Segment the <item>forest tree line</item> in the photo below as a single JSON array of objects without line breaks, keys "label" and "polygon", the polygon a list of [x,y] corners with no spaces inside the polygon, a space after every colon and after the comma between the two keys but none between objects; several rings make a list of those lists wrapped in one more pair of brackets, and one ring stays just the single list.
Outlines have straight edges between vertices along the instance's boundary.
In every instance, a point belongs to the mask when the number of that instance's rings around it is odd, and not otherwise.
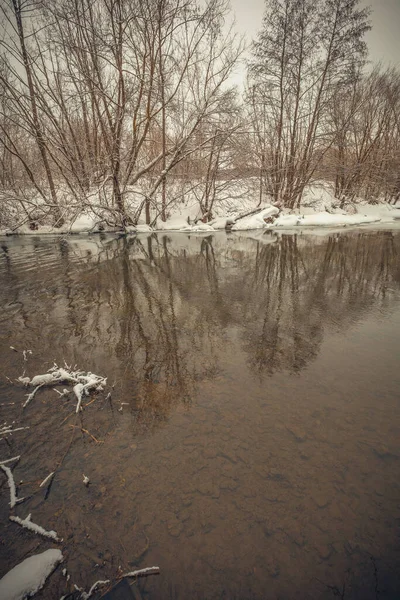
[{"label": "forest tree line", "polygon": [[[400,197],[400,73],[394,68],[370,65],[364,36],[370,28],[370,12],[356,0],[266,0],[261,31],[248,50],[235,33],[228,0],[0,0],[3,27],[0,42],[0,221],[17,214],[27,219],[50,219],[57,226],[88,208],[111,224],[135,224],[142,215],[148,224],[167,219],[170,208],[189,193],[196,195],[203,220],[211,220],[216,203],[233,189],[236,182],[251,181],[259,203],[272,202],[282,207],[299,208],[305,188],[315,180],[330,182],[341,207],[362,197],[373,203],[382,197],[393,203]],[[246,70],[244,86],[234,84],[234,75],[241,63]]]}]

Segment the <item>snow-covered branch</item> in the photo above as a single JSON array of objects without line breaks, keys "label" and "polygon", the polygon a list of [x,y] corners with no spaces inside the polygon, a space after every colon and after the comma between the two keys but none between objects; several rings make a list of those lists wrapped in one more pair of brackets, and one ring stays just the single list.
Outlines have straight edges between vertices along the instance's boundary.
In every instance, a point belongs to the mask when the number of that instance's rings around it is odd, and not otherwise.
[{"label": "snow-covered branch", "polygon": [[57,535],[57,533],[53,530],[48,531],[39,525],[36,524],[31,521],[31,514],[29,514],[24,520],[16,516],[10,516],[9,519],[14,522],[31,531],[35,533],[44,537],[50,538],[58,542],[62,541]]}]

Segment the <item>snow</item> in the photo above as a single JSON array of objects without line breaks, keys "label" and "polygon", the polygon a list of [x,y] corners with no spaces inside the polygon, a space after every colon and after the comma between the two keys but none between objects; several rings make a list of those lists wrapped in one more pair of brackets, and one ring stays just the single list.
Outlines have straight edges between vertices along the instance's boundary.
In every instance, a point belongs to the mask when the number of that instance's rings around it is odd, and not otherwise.
[{"label": "snow", "polygon": [[261,229],[266,227],[266,223],[265,220],[278,214],[279,213],[279,209],[273,206],[269,205],[257,213],[249,216],[239,220],[232,226],[232,231],[245,230]]},{"label": "snow", "polygon": [[380,222],[380,217],[357,214],[353,215],[343,214],[331,214],[326,212],[322,212],[311,215],[304,215],[298,224],[299,226],[332,227],[354,225],[359,225]]},{"label": "snow", "polygon": [[357,207],[359,212],[365,215],[379,217],[382,222],[392,222],[396,220],[400,219],[400,207],[396,207],[392,205],[385,203],[371,204],[363,203]]},{"label": "snow", "polygon": [[157,226],[157,231],[184,231],[188,226],[188,222],[187,217],[182,215],[178,214],[173,217],[168,219],[164,222],[158,219]]},{"label": "snow", "polygon": [[226,216],[220,216],[222,217],[218,217],[210,222],[209,224],[216,230],[221,230],[226,229],[227,224],[233,224],[234,221],[233,221],[232,217]]},{"label": "snow", "polygon": [[35,376],[30,380],[29,385],[35,387],[35,386],[48,385],[54,383],[57,379],[54,373],[46,373],[48,374],[39,375]]},{"label": "snow", "polygon": [[137,233],[151,233],[155,231],[148,225],[146,224],[137,224],[135,228]]},{"label": "snow", "polygon": [[59,563],[63,561],[63,556],[60,550],[56,549],[50,549],[38,554],[30,557],[26,559],[7,573],[0,581],[0,598],[3,600],[23,600],[33,595],[43,587],[48,577]]},{"label": "snow", "polygon": [[214,227],[212,225],[200,222],[199,222],[196,224],[192,225],[192,231],[195,232],[211,232],[215,231]]},{"label": "snow", "polygon": [[302,219],[303,218],[299,215],[293,214],[282,214],[273,222],[273,227],[278,227],[289,228],[294,227],[300,224]]},{"label": "snow", "polygon": [[73,387],[73,392],[75,395],[77,399],[76,413],[78,413],[80,409],[84,391],[84,385],[81,383],[79,383]]},{"label": "snow", "polygon": [[[26,381],[27,385],[33,386],[37,386],[31,394],[29,394],[27,399],[23,405],[23,409],[33,399],[36,393],[42,386],[55,385],[65,382],[72,384],[77,384],[73,387],[73,391],[77,399],[76,413],[81,409],[81,403],[84,395],[88,395],[90,390],[103,391],[108,379],[89,372],[85,373],[81,371],[70,371],[66,364],[66,369],[55,366],[50,369],[48,373],[34,376],[31,380]],[[65,395],[68,390],[64,390],[60,397]]]},{"label": "snow", "polygon": [[98,223],[99,219],[95,219],[95,218],[86,214],[82,214],[70,225],[70,233],[86,233],[94,229]]},{"label": "snow", "polygon": [[[367,225],[373,223],[395,223],[400,221],[400,209],[385,202],[380,198],[378,204],[371,205],[361,198],[355,198],[353,202],[346,205],[344,211],[340,207],[340,201],[334,197],[332,184],[320,180],[306,187],[303,194],[300,208],[293,211],[284,210],[273,224],[266,224],[264,219],[278,214],[278,209],[268,204],[260,212],[236,221],[239,216],[255,209],[259,199],[259,188],[256,177],[226,182],[229,187],[222,186],[221,196],[216,198],[213,208],[213,220],[208,223],[196,222],[202,216],[200,206],[202,185],[197,189],[195,181],[186,184],[170,182],[169,187],[170,199],[167,206],[167,220],[163,222],[159,215],[153,227],[144,223],[144,211],[140,214],[139,224],[125,228],[127,233],[149,235],[156,231],[161,232],[177,232],[189,234],[208,234],[222,229],[231,224],[234,231],[253,230],[270,228],[315,227],[342,227],[350,225]],[[43,234],[62,235],[99,232],[100,226],[99,217],[86,208],[81,214],[71,215],[63,227],[57,229],[48,225],[39,225],[38,230],[31,230],[27,223],[16,230],[0,232],[7,235],[12,233],[38,236]],[[132,188],[127,199],[127,210],[133,215],[142,201],[142,194]],[[95,243],[87,247],[87,254],[95,256],[100,252]],[[103,222],[104,232],[115,233],[121,231],[119,226],[106,226]],[[26,358],[29,351],[25,351]]]}]

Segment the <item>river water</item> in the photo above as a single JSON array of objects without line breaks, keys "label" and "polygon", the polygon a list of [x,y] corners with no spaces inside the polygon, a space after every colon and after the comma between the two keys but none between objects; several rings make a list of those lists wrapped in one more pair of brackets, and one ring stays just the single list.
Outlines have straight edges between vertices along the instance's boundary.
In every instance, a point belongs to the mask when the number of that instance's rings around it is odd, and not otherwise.
[{"label": "river water", "polygon": [[[200,236],[180,234],[143,237],[2,238],[0,260],[0,421],[28,428],[0,440],[0,459],[22,455],[13,471],[20,495],[29,498],[12,512],[58,532],[70,579],[69,583],[58,568],[38,598],[59,598],[75,584],[87,588],[98,579],[113,579],[131,569],[159,565],[161,574],[138,581],[136,597],[154,599],[391,599],[400,598],[400,231],[379,231],[287,235],[270,233]],[[46,372],[55,360],[109,377],[106,392],[86,398],[83,412],[76,416],[74,398],[63,399],[51,388],[40,389],[33,401],[22,411],[26,390],[14,379]],[[9,492],[4,474],[0,472],[0,576],[31,553],[55,546],[9,521]],[[38,485],[61,462],[49,491]],[[88,488],[82,484],[83,473],[91,479]],[[22,351],[33,350],[24,362]]]}]

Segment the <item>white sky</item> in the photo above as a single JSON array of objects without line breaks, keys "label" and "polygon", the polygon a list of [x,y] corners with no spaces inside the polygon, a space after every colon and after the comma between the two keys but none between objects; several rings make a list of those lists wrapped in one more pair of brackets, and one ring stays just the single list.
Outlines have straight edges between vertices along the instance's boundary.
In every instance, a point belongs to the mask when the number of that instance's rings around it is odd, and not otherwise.
[{"label": "white sky", "polygon": [[[373,11],[371,16],[372,30],[367,34],[366,38],[369,48],[371,61],[376,62],[380,61],[388,65],[400,65],[400,0],[362,0],[361,4],[364,6],[371,6]],[[264,9],[264,0],[230,0],[232,8],[236,15],[236,29],[241,34],[245,34],[249,42],[256,35],[261,26]]]}]

